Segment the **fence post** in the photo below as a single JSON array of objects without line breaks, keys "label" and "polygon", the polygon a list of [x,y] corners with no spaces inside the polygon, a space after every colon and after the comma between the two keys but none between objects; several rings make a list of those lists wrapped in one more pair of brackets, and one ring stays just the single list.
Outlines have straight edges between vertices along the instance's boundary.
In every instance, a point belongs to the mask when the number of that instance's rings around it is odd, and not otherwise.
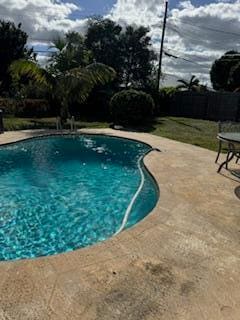
[{"label": "fence post", "polygon": [[209,94],[207,91],[205,94],[205,98],[204,113],[204,119],[207,120],[208,118],[209,103]]}]

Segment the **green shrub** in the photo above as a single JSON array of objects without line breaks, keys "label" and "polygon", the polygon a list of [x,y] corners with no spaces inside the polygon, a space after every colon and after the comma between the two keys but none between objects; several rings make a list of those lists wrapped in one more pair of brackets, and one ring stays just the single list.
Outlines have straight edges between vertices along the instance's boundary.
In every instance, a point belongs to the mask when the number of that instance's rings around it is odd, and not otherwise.
[{"label": "green shrub", "polygon": [[130,125],[134,125],[143,124],[147,120],[153,116],[155,105],[153,100],[151,96],[142,91],[130,90],[124,90],[114,95],[110,102],[110,111],[115,124]]},{"label": "green shrub", "polygon": [[16,107],[16,100],[14,99],[0,98],[0,110],[1,108],[4,112],[4,114],[13,115],[15,115]]},{"label": "green shrub", "polygon": [[41,99],[27,99],[23,100],[9,99],[5,98],[7,99],[0,99],[0,109],[4,109],[4,114],[9,115],[11,115],[21,117],[45,117],[52,116],[53,112],[47,100]]},{"label": "green shrub", "polygon": [[25,100],[17,102],[17,105],[15,113],[16,116],[25,117],[44,117],[51,116],[51,112],[49,104],[47,100],[41,99],[25,99]]},{"label": "green shrub", "polygon": [[167,96],[171,97],[178,91],[177,87],[173,87],[169,86],[171,87],[164,87],[160,89],[160,93]]},{"label": "green shrub", "polygon": [[83,119],[83,118],[87,119],[91,121],[110,121],[109,106],[111,98],[115,92],[114,91],[110,86],[99,86],[94,89],[90,94],[87,100],[84,104],[80,105],[74,104],[76,105],[70,105],[69,110],[70,110],[70,114],[75,116],[75,118]]}]

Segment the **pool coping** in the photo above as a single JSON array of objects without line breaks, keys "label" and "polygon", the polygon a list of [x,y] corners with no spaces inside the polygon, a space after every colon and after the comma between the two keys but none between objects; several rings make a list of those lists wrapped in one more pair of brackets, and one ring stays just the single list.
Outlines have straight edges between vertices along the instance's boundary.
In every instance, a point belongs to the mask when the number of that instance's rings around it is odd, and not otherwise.
[{"label": "pool coping", "polygon": [[[201,148],[144,133],[128,132],[109,129],[82,129],[79,134],[103,134],[142,142],[161,149],[161,154],[153,152],[144,159],[144,165],[161,187],[161,196],[154,210],[138,224],[114,237],[92,246],[52,256],[6,262],[0,262],[0,271],[2,276],[0,280],[0,314],[7,319],[27,319],[26,312],[30,315],[30,319],[49,319],[53,320],[78,319],[88,320],[97,319],[162,319],[166,320],[209,319],[214,320],[239,319],[240,309],[240,286],[239,282],[240,272],[239,231],[240,227],[239,210],[239,200],[234,194],[234,190],[239,187],[239,180],[234,180],[225,170],[222,175],[216,174],[215,153]],[[0,144],[10,140],[14,142],[23,141],[26,136],[39,134],[35,131],[30,130],[0,135]],[[45,136],[50,131],[44,131],[37,137]]]}]

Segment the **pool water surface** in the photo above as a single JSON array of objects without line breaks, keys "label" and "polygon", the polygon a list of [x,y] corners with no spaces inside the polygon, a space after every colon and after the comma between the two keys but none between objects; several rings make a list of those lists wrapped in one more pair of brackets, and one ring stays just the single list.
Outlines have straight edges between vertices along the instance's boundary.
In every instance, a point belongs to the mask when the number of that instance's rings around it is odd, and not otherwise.
[{"label": "pool water surface", "polygon": [[[33,139],[0,147],[0,260],[7,260],[29,258],[52,255],[88,246],[107,239],[114,235],[121,226],[126,211],[132,198],[139,186],[141,179],[137,161],[152,148],[145,144],[130,140],[97,135],[80,135],[78,136],[53,136]],[[143,188],[130,213],[126,228],[133,226],[151,212],[157,202],[159,195],[159,191],[155,182],[142,164],[145,180]]]}]

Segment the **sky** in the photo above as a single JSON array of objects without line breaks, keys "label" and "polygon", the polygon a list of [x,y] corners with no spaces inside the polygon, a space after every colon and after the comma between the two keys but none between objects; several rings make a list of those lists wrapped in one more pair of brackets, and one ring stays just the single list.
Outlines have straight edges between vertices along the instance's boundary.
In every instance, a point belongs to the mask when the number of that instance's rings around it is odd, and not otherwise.
[{"label": "sky", "polygon": [[[163,56],[163,67],[164,79],[161,85],[174,85],[179,78],[189,79],[193,73],[204,83],[210,86],[209,71],[214,60],[219,57],[225,52],[231,50],[240,50],[240,0],[203,0],[197,1],[183,0],[179,1],[169,0],[168,18],[164,51],[171,54],[178,58]],[[29,35],[29,45],[33,45],[35,49],[40,51],[48,48],[50,40],[69,31],[73,30],[85,33],[87,18],[94,15],[100,15],[111,19],[122,25],[131,24],[136,26],[141,25],[149,27],[154,50],[159,53],[164,7],[164,0],[37,0],[0,0],[0,19],[11,20],[17,23],[22,22],[22,27]],[[38,58],[40,62],[46,61],[46,54],[39,53]]]}]

